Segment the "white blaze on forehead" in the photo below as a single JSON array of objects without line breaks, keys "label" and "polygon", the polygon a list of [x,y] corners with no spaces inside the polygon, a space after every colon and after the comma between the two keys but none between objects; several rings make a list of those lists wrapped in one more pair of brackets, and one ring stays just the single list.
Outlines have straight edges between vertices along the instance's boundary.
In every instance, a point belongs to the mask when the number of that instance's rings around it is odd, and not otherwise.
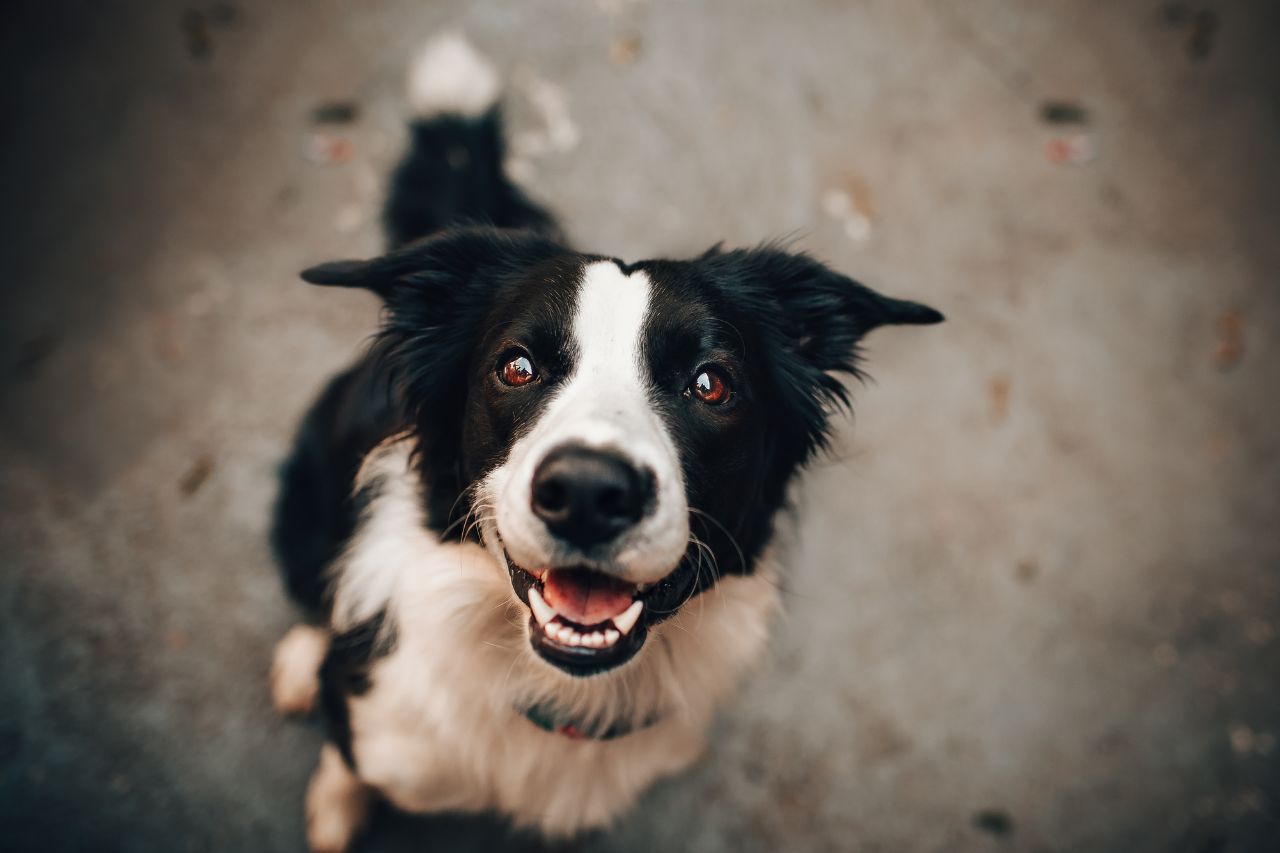
[{"label": "white blaze on forehead", "polygon": [[688,545],[687,505],[679,458],[663,421],[653,405],[653,391],[644,353],[644,331],[650,307],[651,284],[645,272],[626,274],[611,260],[586,265],[575,303],[572,322],[573,364],[568,378],[538,418],[532,430],[513,446],[508,460],[491,474],[487,484],[496,498],[498,529],[513,558],[523,566],[544,566],[556,562],[560,547],[528,508],[533,473],[549,451],[569,443],[620,453],[638,468],[652,472],[656,489],[653,511],[620,541],[620,550],[610,568],[634,582],[654,582],[674,569]]},{"label": "white blaze on forehead", "polygon": [[649,303],[650,283],[643,271],[627,275],[614,263],[605,261],[586,266],[578,299],[573,326],[573,335],[578,348],[573,384],[592,384],[601,379],[630,380],[626,383],[648,389],[647,373],[642,362],[641,340]]},{"label": "white blaze on forehead", "polygon": [[538,428],[557,444],[572,441],[593,447],[618,450],[642,465],[653,467],[667,442],[664,426],[652,407],[650,374],[644,362],[643,335],[649,309],[651,285],[645,272],[624,273],[614,262],[600,261],[585,266],[572,320],[573,364],[567,384],[552,402]]}]

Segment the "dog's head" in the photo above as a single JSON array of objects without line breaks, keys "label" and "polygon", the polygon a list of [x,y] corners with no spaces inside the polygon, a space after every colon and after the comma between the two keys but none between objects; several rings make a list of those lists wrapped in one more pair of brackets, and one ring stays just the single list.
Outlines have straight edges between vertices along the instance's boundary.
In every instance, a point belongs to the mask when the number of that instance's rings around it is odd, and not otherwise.
[{"label": "dog's head", "polygon": [[378,345],[417,439],[431,522],[448,537],[477,535],[505,562],[516,597],[529,609],[529,639],[540,657],[572,675],[589,675],[626,663],[643,647],[648,631],[726,573],[749,573],[769,537],[789,479],[826,439],[829,411],[848,400],[837,374],[856,374],[858,341],[880,324],[936,324],[943,316],[923,305],[882,296],[806,257],[772,248],[708,253],[690,262],[650,261],[629,265],[608,258],[579,254],[531,234],[466,228],[441,234],[374,260],[330,263],[303,273],[312,283],[366,287],[387,303]]}]

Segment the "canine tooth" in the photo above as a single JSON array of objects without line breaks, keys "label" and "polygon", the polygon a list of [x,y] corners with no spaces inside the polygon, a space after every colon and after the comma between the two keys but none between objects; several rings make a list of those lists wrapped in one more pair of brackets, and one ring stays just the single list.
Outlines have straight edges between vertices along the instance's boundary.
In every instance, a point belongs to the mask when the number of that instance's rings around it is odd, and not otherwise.
[{"label": "canine tooth", "polygon": [[613,618],[613,622],[619,633],[624,635],[629,633],[635,625],[639,618],[644,606],[642,600],[635,600],[628,609]]},{"label": "canine tooth", "polygon": [[547,604],[538,590],[534,587],[530,587],[528,593],[528,597],[531,609],[539,625],[545,625],[551,621],[557,615],[555,610],[551,606]]},{"label": "canine tooth", "polygon": [[606,629],[603,639],[604,645],[612,646],[617,642],[621,635],[620,632],[613,629]]}]

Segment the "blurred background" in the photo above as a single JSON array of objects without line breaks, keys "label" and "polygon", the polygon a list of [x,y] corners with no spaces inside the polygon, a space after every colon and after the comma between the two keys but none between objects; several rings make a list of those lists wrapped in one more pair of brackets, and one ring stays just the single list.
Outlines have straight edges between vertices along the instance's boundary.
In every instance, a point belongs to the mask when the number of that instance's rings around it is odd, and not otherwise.
[{"label": "blurred background", "polygon": [[[1273,2],[834,0],[311,1],[8,2],[2,44],[0,396],[0,846],[8,850],[301,850],[303,789],[321,743],[318,726],[283,722],[270,711],[265,678],[272,645],[297,616],[282,594],[265,539],[276,471],[298,418],[325,378],[352,359],[377,322],[372,296],[306,288],[295,273],[318,260],[377,253],[383,184],[405,141],[402,75],[413,50],[440,28],[460,28],[504,70],[512,175],[560,216],[577,247],[634,260],[784,237],[877,289],[930,302],[949,316],[941,328],[880,330],[869,341],[870,384],[855,389],[856,418],[843,420],[832,455],[806,479],[787,556],[786,613],[770,655],[720,720],[707,758],[687,775],[658,787],[610,834],[584,840],[582,850],[1271,851],[1280,849],[1280,209],[1280,8]],[[486,820],[388,818],[363,848],[478,850],[535,845]]]}]

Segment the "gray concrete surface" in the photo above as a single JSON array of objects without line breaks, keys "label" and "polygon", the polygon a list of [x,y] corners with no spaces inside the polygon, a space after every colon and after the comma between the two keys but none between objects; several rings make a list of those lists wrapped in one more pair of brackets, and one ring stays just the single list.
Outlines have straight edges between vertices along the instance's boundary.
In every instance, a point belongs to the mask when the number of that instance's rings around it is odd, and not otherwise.
[{"label": "gray concrete surface", "polygon": [[[376,308],[365,295],[306,289],[294,274],[314,261],[376,251],[379,188],[402,143],[400,74],[411,49],[442,26],[462,26],[516,81],[508,107],[528,189],[560,212],[579,246],[633,258],[786,235],[873,286],[937,304],[951,320],[939,329],[880,331],[870,343],[871,373],[829,461],[807,479],[788,559],[787,612],[772,653],[720,723],[708,758],[686,777],[661,786],[613,833],[583,843],[590,850],[1257,851],[1280,849],[1280,169],[1278,7],[1268,2],[799,2],[634,0],[162,3],[135,2],[9,3],[3,35],[3,307],[0,311],[0,845],[5,850],[301,850],[301,795],[319,743],[318,730],[274,718],[263,682],[272,643],[292,621],[264,541],[275,471],[297,417],[325,377],[348,361],[374,325]],[[384,823],[365,849],[494,849],[505,836],[482,819]],[[351,162],[317,166],[302,156],[313,106],[336,98],[358,101]],[[1095,158],[1078,166],[1049,163],[1046,145],[1072,130],[1045,125],[1039,105],[1058,97],[1086,106]],[[563,93],[574,133],[546,134],[545,85]],[[846,229],[830,190],[843,188],[866,219]]]}]

